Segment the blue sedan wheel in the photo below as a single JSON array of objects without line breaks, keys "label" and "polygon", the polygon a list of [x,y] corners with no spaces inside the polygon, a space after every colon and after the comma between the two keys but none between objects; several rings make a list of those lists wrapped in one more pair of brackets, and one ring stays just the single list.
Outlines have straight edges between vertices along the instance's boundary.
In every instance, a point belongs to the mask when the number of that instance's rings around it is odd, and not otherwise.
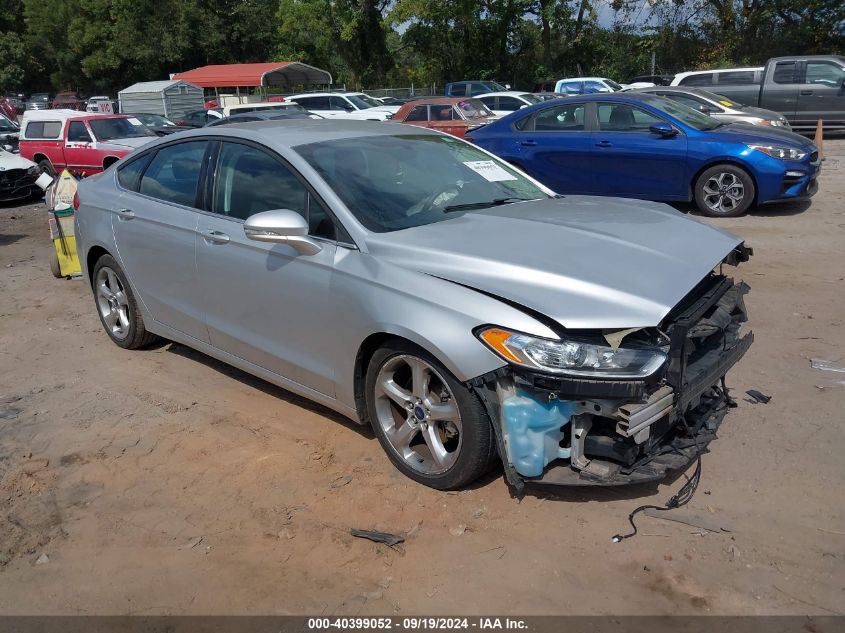
[{"label": "blue sedan wheel", "polygon": [[746,212],[753,202],[755,195],[754,183],[749,174],[743,169],[733,165],[725,164],[712,167],[704,171],[697,180],[695,186],[695,200],[700,212],[712,217],[736,217]]}]

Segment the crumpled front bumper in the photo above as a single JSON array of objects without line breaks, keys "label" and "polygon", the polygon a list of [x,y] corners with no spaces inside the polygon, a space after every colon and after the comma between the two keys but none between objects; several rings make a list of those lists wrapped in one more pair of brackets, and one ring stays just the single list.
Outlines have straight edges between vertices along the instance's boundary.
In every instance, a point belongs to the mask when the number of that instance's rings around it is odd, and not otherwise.
[{"label": "crumpled front bumper", "polygon": [[583,380],[522,371],[507,367],[469,381],[493,420],[507,479],[519,492],[526,482],[561,485],[623,485],[662,480],[669,471],[683,468],[712,441],[729,408],[733,405],[724,383],[725,374],[741,359],[753,341],[753,334],[740,331],[747,317],[743,298],[749,287],[716,274],[707,277],[661,324],[659,329],[670,339],[670,357],[662,373],[645,380]]}]

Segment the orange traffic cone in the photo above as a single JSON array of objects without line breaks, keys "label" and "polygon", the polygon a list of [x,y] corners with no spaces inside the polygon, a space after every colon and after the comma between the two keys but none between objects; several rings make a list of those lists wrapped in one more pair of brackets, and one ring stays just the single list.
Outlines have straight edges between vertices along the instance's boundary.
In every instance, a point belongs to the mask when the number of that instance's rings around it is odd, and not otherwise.
[{"label": "orange traffic cone", "polygon": [[814,139],[814,144],[818,147],[819,155],[819,159],[824,161],[823,142],[823,119],[818,119],[817,127]]}]

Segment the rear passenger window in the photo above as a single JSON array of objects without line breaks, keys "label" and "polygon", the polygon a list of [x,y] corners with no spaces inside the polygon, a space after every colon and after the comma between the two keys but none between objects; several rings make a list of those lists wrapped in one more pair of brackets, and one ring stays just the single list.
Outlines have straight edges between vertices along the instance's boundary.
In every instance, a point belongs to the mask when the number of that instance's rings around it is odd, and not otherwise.
[{"label": "rear passenger window", "polygon": [[303,217],[307,217],[307,190],[294,174],[277,160],[265,152],[247,145],[226,142],[222,144],[214,187],[212,212],[244,220],[257,213],[270,210],[289,209],[300,213]]},{"label": "rear passenger window", "polygon": [[450,121],[456,118],[454,115],[454,108],[450,103],[445,105],[431,105],[430,108],[431,115],[430,116],[431,120],[436,121]]},{"label": "rear passenger window", "polygon": [[582,131],[585,129],[584,118],[584,104],[572,103],[558,106],[544,110],[537,115],[534,122],[534,129],[537,131]]},{"label": "rear passenger window", "polygon": [[[513,97],[500,97],[499,102],[498,109],[505,111],[515,111],[519,109],[524,105],[521,101]],[[485,101],[485,105],[492,109],[492,105]]]},{"label": "rear passenger window", "polygon": [[117,175],[118,182],[120,186],[131,191],[138,191],[141,176],[152,155],[153,154],[149,153],[134,160],[119,168]]},{"label": "rear passenger window", "polygon": [[722,72],[718,74],[718,79],[719,85],[746,85],[755,83],[755,75],[754,71],[731,71],[729,72]]},{"label": "rear passenger window", "polygon": [[197,190],[202,161],[207,145],[207,141],[193,141],[164,147],[157,152],[142,177],[139,189],[139,193],[164,201],[191,207],[195,206]]},{"label": "rear passenger window", "polygon": [[679,85],[690,86],[697,86],[712,85],[714,78],[713,73],[702,73],[688,76],[680,80]]},{"label": "rear passenger window", "polygon": [[783,84],[791,84],[798,83],[798,78],[797,74],[798,64],[793,61],[787,61],[785,62],[777,62],[775,68],[773,75],[773,79],[774,83]]},{"label": "rear passenger window", "polygon": [[27,124],[24,136],[31,139],[59,139],[62,125],[60,121],[32,121]]},{"label": "rear passenger window", "polygon": [[428,107],[424,105],[420,105],[413,108],[404,121],[424,121],[428,120],[427,108]]}]

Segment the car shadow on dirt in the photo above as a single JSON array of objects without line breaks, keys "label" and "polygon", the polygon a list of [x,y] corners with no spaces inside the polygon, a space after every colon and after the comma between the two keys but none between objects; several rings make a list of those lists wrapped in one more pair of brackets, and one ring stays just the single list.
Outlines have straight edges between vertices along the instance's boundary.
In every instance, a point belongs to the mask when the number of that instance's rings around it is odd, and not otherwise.
[{"label": "car shadow on dirt", "polygon": [[[808,210],[812,205],[812,200],[807,200],[776,202],[759,206],[753,207],[748,211],[747,216],[772,217],[781,217],[798,215]],[[710,218],[699,211],[693,203],[671,203],[671,206],[680,212],[704,219]]]},{"label": "car shadow on dirt", "polygon": [[[265,393],[272,397],[323,416],[348,428],[355,431],[368,439],[376,439],[369,427],[357,424],[344,416],[328,408],[261,379],[191,348],[175,342],[163,341],[157,345],[166,351],[203,364],[226,376]],[[156,349],[152,345],[149,349]]]}]

